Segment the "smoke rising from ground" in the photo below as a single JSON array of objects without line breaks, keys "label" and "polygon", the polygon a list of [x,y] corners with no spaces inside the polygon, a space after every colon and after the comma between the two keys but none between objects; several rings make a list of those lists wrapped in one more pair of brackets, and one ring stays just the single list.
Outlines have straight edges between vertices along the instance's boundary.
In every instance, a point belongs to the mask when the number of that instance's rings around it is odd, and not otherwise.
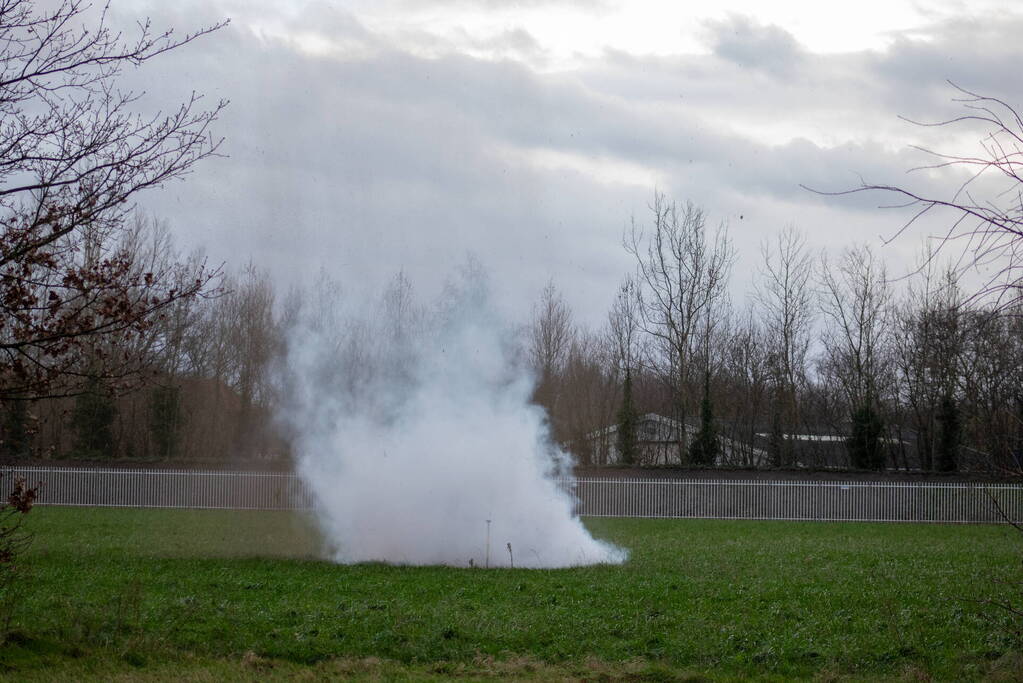
[{"label": "smoke rising from ground", "polygon": [[372,314],[340,315],[320,294],[302,307],[291,328],[286,375],[298,472],[314,496],[318,521],[338,562],[382,561],[403,564],[469,566],[559,567],[624,561],[626,552],[592,537],[573,513],[573,499],[559,488],[556,478],[569,475],[570,458],[551,444],[542,410],[528,402],[534,385],[526,369],[514,360],[509,337],[490,313],[485,277],[470,265],[447,287],[438,304],[430,310],[417,305],[407,280],[398,275]]}]

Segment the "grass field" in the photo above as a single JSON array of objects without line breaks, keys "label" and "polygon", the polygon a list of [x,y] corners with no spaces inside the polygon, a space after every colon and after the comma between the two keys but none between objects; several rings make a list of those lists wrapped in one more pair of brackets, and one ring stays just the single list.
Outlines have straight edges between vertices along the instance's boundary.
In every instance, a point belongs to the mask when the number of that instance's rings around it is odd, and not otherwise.
[{"label": "grass field", "polygon": [[0,675],[14,680],[265,680],[270,678],[475,679],[503,676],[519,679],[670,680],[678,679],[801,678],[1017,679],[1023,669],[999,614],[992,623],[972,600],[998,594],[998,580],[1019,571],[1019,540],[1003,527],[664,520],[589,520],[592,531],[632,550],[627,565],[539,571],[399,567],[380,565],[337,566],[317,559],[317,537],[298,514],[274,512],[37,508],[28,519],[36,538],[23,566],[22,594],[15,613],[12,636],[0,650]]}]

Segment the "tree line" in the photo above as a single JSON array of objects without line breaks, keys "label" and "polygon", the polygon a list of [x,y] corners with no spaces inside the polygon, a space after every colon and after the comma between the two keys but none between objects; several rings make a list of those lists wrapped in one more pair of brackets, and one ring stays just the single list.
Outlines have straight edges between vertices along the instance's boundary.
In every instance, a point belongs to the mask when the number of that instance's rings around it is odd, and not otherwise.
[{"label": "tree line", "polygon": [[[836,254],[811,252],[804,235],[791,226],[761,244],[755,285],[740,305],[730,300],[730,281],[737,254],[724,225],[711,228],[702,209],[655,196],[648,221],[636,220],[625,233],[624,248],[635,258],[635,270],[624,277],[601,326],[582,326],[552,280],[537,294],[530,319],[507,329],[509,353],[536,378],[533,399],[548,415],[553,439],[584,464],[895,469],[949,472],[962,469],[994,471],[1015,469],[1023,441],[1023,319],[1013,307],[986,307],[965,297],[955,270],[925,252],[918,270],[904,281],[893,282],[881,254],[867,245],[848,246]],[[85,382],[66,395],[3,399],[2,451],[5,458],[48,458],[217,461],[289,459],[289,437],[280,420],[285,353],[298,311],[315,307],[315,319],[338,328],[338,354],[353,357],[345,366],[357,375],[377,336],[413,335],[426,313],[406,275],[399,271],[370,308],[377,319],[346,317],[344,290],[324,273],[311,285],[281,293],[267,273],[251,264],[236,272],[223,273],[199,295],[177,298],[126,343],[106,339],[104,353],[82,359],[91,369]],[[174,264],[175,276],[188,283],[205,261],[201,253],[179,254],[161,223],[137,218],[116,249],[132,263]],[[673,421],[682,433],[659,451],[644,447],[639,418],[650,412]],[[119,359],[131,357],[136,371],[127,376]]]},{"label": "tree line", "polygon": [[[601,330],[587,330],[573,324],[571,310],[552,283],[541,294],[531,322],[531,350],[540,380],[537,398],[549,412],[556,437],[586,463],[615,462],[701,466],[891,469],[948,472],[960,470],[1017,471],[1023,448],[1023,319],[1018,304],[985,305],[965,295],[957,269],[925,251],[914,274],[893,282],[882,255],[868,245],[850,245],[836,254],[811,251],[803,234],[790,226],[761,245],[756,282],[740,306],[730,302],[728,284],[736,253],[723,225],[710,230],[703,212],[692,204],[681,206],[657,196],[645,231],[635,226],[626,233],[625,247],[636,258],[636,271],[625,278]],[[666,448],[644,448],[635,423],[647,412],[671,418],[684,435]]]}]

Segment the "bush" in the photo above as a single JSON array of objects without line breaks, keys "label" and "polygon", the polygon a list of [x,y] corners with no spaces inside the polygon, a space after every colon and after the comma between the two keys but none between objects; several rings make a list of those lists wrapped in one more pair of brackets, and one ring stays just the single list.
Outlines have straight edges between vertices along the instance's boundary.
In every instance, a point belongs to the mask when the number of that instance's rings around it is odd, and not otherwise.
[{"label": "bush", "polygon": [[709,374],[705,380],[704,394],[701,402],[700,427],[690,447],[689,456],[692,463],[696,465],[709,466],[715,465],[721,449],[713,412],[713,406],[710,396],[710,383]]},{"label": "bush", "polygon": [[76,397],[71,419],[75,434],[74,448],[78,457],[92,459],[112,456],[114,449],[113,424],[116,414],[116,408],[111,394],[100,381],[93,379],[88,382],[87,390]]},{"label": "bush", "polygon": [[881,438],[884,427],[883,420],[870,402],[862,404],[854,410],[851,417],[852,425],[851,436],[847,439],[846,444],[850,457],[852,468],[874,470],[879,471],[884,469],[886,463]]},{"label": "bush", "polygon": [[16,605],[14,590],[17,575],[19,559],[31,541],[31,536],[22,529],[24,518],[31,510],[38,493],[38,488],[28,488],[23,478],[15,478],[12,492],[0,506],[0,639],[6,639],[10,629],[10,624]]},{"label": "bush", "polygon": [[959,408],[951,396],[946,395],[941,400],[937,414],[938,432],[935,467],[938,472],[953,472],[957,471],[959,445],[961,437],[961,422]]},{"label": "bush", "polygon": [[631,374],[627,369],[624,381],[622,403],[618,414],[617,447],[619,454],[619,463],[632,466],[637,460],[638,451],[636,431],[638,422],[638,416],[633,399]]},{"label": "bush", "polygon": [[30,417],[28,410],[28,401],[15,399],[0,401],[0,456],[9,459],[27,456],[30,449],[30,438],[32,430],[29,425]]},{"label": "bush", "polygon": [[150,430],[157,457],[161,459],[172,459],[177,453],[179,438],[179,432],[182,419],[180,405],[180,389],[175,386],[157,386],[152,391],[150,398]]}]

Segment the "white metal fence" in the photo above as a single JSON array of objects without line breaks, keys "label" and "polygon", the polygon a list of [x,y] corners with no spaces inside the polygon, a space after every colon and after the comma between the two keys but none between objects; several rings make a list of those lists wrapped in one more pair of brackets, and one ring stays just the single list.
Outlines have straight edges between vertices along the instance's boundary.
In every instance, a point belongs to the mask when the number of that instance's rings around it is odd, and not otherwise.
[{"label": "white metal fence", "polygon": [[[584,478],[560,482],[577,500],[576,512],[585,516],[670,518],[977,523],[1004,521],[999,506],[1011,520],[1023,520],[1023,486],[1012,484],[727,480],[685,480]],[[183,470],[102,469],[53,467],[4,467],[2,483],[8,490],[15,477],[42,484],[37,502],[44,505],[240,509],[304,509],[310,507],[313,499],[298,477],[289,473]]]},{"label": "white metal fence", "polygon": [[568,487],[580,501],[579,513],[590,516],[792,520],[974,523],[1005,522],[1000,508],[1008,518],[1015,521],[1023,519],[1023,486],[1009,484],[821,481],[602,479],[579,479]]},{"label": "white metal fence", "polygon": [[227,509],[297,509],[311,507],[311,498],[298,477],[289,473],[146,469],[5,467],[3,485],[8,488],[16,477],[24,478],[29,485],[41,484],[36,503],[44,505]]}]

